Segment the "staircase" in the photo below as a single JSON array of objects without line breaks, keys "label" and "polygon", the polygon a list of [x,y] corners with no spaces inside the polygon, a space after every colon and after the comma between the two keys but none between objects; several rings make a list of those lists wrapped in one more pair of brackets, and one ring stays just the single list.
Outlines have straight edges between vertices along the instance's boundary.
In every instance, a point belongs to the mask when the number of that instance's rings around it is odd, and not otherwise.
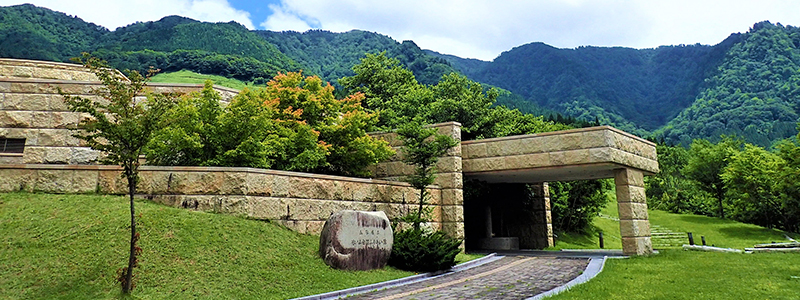
[{"label": "staircase", "polygon": [[684,244],[688,244],[688,240],[687,233],[683,232],[677,232],[673,231],[668,228],[657,225],[651,225],[651,239],[652,245],[654,249],[663,249],[680,248]]}]

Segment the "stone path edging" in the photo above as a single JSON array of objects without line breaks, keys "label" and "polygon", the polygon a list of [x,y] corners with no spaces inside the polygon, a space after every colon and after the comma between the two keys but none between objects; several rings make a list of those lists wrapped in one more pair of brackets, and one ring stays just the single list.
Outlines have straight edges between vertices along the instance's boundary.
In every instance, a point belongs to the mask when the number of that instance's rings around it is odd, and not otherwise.
[{"label": "stone path edging", "polygon": [[568,290],[574,286],[588,281],[596,276],[603,270],[605,262],[608,258],[606,255],[601,258],[591,258],[591,259],[584,272],[579,276],[575,278],[567,283],[563,285],[545,292],[526,299],[524,300],[538,300],[542,299],[546,297],[552,296]]},{"label": "stone path edging", "polygon": [[324,300],[337,299],[368,292],[390,288],[419,282],[431,279],[476,267],[501,259],[504,256],[498,256],[494,252],[483,257],[473,260],[465,262],[455,266],[447,271],[442,271],[420,274],[378,283],[335,291],[302,297],[291,299],[294,300]]}]

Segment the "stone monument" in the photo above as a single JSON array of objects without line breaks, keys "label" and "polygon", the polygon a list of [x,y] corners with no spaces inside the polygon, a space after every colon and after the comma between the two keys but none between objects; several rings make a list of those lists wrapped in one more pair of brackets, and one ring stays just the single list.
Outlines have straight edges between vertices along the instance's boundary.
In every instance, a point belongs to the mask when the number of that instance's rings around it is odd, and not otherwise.
[{"label": "stone monument", "polygon": [[383,211],[372,212],[347,210],[342,210],[331,215],[324,225],[320,238],[319,253],[325,263],[336,269],[355,270],[368,270],[384,267],[388,261],[393,243],[393,233],[389,220]]}]

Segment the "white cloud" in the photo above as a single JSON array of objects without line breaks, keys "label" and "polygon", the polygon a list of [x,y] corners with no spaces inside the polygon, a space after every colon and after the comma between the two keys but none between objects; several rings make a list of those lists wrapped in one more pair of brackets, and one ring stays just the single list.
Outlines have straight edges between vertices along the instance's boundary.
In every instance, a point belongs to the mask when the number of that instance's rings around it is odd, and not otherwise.
[{"label": "white cloud", "polygon": [[[747,31],[754,23],[765,20],[796,26],[800,25],[800,1],[780,0],[730,0],[726,1],[702,0],[676,0],[662,1],[640,0],[435,0],[377,1],[352,0],[281,0],[279,5],[268,5],[273,14],[265,20],[254,20],[263,28],[279,31],[284,30],[304,31],[313,27],[339,32],[358,29],[386,34],[399,41],[410,39],[415,41],[420,47],[458,56],[491,60],[502,52],[526,43],[543,42],[557,47],[570,48],[585,45],[645,48],[677,44],[716,44],[732,33]],[[213,22],[236,20],[251,29],[255,28],[248,12],[233,8],[227,0],[26,0],[0,0],[0,5],[11,5],[29,2],[80,17],[111,29],[139,21],[153,21],[172,14]],[[267,5],[247,3],[254,11]]]},{"label": "white cloud", "polygon": [[106,0],[73,0],[69,1],[59,0],[29,0],[25,1],[5,0],[0,0],[0,5],[5,6],[29,3],[65,13],[71,15],[76,15],[86,21],[107,27],[112,30],[116,28],[140,21],[154,21],[169,15],[178,15],[203,21],[216,22],[222,22],[235,21],[251,29],[255,29],[248,12],[235,9],[225,0],[138,0],[134,1]]},{"label": "white cloud", "polygon": [[272,4],[268,6],[273,12],[265,21],[259,25],[265,29],[276,31],[285,31],[289,30],[303,32],[312,28],[308,23],[295,13],[290,11],[286,11],[285,8],[280,6]]},{"label": "white cloud", "polygon": [[[420,47],[445,53],[488,60],[513,47],[532,42],[542,42],[558,47],[570,48],[585,45],[645,48],[674,44],[717,44],[731,33],[747,31],[754,23],[765,20],[800,26],[800,1],[772,0],[753,1],[745,0],[714,1],[710,0],[672,0],[668,1],[634,0],[513,0],[497,1],[475,0],[409,0],[405,1],[321,0],[283,0],[276,10],[282,12],[281,18],[303,20],[313,19],[319,22],[319,28],[334,31],[361,29],[386,34],[398,40],[413,39]],[[267,21],[271,30],[295,30],[288,21],[284,28],[277,22]]]}]

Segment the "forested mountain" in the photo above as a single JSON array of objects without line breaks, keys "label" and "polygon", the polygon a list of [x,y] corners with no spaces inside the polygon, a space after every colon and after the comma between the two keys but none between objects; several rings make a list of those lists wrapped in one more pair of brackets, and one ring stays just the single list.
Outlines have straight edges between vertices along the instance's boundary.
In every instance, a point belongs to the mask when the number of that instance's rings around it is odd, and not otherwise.
[{"label": "forested mountain", "polygon": [[573,49],[560,49],[541,43],[523,45],[503,53],[490,63],[481,63],[450,56],[442,56],[470,78],[506,89],[544,107],[563,112],[568,115],[588,120],[598,119],[602,123],[641,133],[658,128],[691,104],[703,85],[703,79],[715,69],[726,52],[738,39],[738,35],[734,35],[716,46],[696,45],[664,46],[653,49],[636,49],[617,47],[581,47]]},{"label": "forested mountain", "polygon": [[544,114],[560,113],[566,116],[613,126],[642,135],[661,138],[670,143],[688,143],[695,138],[717,139],[720,134],[742,135],[746,141],[767,146],[775,141],[795,134],[800,108],[800,29],[767,22],[758,23],[747,33],[733,34],[717,45],[684,45],[642,49],[615,47],[580,47],[573,49],[560,49],[541,43],[521,45],[503,53],[491,62],[457,57],[421,49],[412,41],[398,42],[382,34],[357,30],[341,33],[313,30],[303,33],[293,32],[251,31],[236,23],[207,23],[172,15],[155,22],[140,22],[110,31],[102,27],[62,13],[31,5],[0,7],[0,57],[66,61],[85,50],[105,59],[115,68],[145,71],[151,66],[169,72],[183,69],[261,83],[281,71],[303,70],[308,75],[317,75],[335,84],[339,78],[353,75],[351,68],[367,53],[386,52],[388,57],[396,58],[424,84],[434,84],[445,74],[459,72],[476,81],[506,90],[497,101],[528,112]]},{"label": "forested mountain", "polygon": [[55,11],[26,4],[0,8],[0,57],[21,58],[55,61],[67,61],[81,52],[93,49],[99,40],[110,31],[105,28]]},{"label": "forested mountain", "polygon": [[412,41],[404,41],[400,43],[389,37],[381,34],[357,30],[340,33],[318,30],[312,30],[302,33],[291,31],[279,32],[260,30],[255,32],[271,43],[277,46],[280,51],[306,67],[306,71],[316,74],[329,81],[334,81],[340,78],[353,75],[352,67],[357,64],[364,57],[364,53],[377,53],[387,51],[387,56],[396,58],[413,72],[417,79],[423,84],[434,84],[440,80],[442,75],[457,72],[445,60],[434,56],[428,55]]},{"label": "forested mountain", "polygon": [[762,22],[755,25],[751,31],[743,35],[743,40],[732,46],[715,74],[707,80],[708,87],[702,91],[692,105],[684,110],[657,133],[669,142],[687,144],[694,138],[706,138],[718,141],[721,134],[742,136],[748,142],[763,146],[769,146],[775,141],[795,135],[800,113],[800,28],[790,26],[774,25],[768,22]]}]

